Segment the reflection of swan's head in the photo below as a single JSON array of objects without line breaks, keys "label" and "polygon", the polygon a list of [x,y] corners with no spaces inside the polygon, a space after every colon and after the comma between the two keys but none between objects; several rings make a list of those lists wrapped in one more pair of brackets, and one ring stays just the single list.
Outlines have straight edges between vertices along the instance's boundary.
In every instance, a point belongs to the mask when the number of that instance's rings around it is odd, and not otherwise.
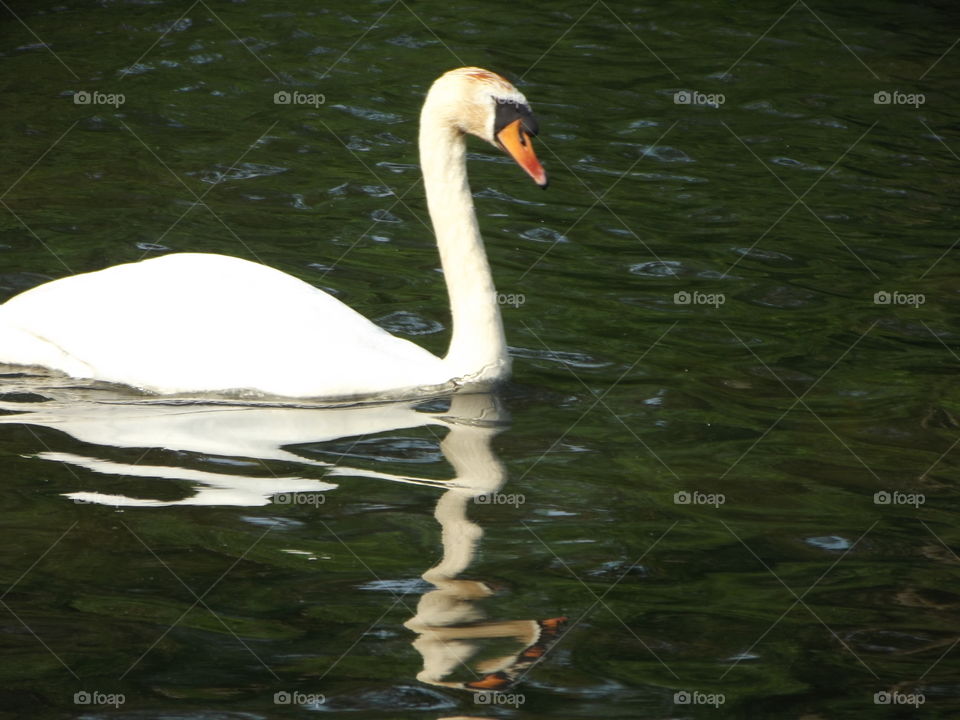
[{"label": "reflection of swan's head", "polygon": [[[524,95],[503,77],[487,70],[475,67],[463,67],[445,73],[433,83],[424,105],[421,117],[421,128],[429,128],[432,133],[448,127],[452,132],[472,134],[505,151],[543,188],[548,184],[546,174],[533,152],[531,138],[537,134],[538,124]],[[431,141],[430,137],[421,137],[421,143]]]}]

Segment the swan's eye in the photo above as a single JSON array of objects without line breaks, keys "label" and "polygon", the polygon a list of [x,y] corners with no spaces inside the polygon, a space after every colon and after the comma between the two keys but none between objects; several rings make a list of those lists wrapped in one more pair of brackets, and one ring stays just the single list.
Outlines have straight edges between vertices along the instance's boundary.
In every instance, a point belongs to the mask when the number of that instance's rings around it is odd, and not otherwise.
[{"label": "swan's eye", "polygon": [[536,136],[538,131],[538,123],[529,106],[525,104],[520,104],[513,101],[494,97],[496,104],[496,111],[494,125],[494,132],[495,136],[511,123],[519,119],[524,130],[531,136]]}]

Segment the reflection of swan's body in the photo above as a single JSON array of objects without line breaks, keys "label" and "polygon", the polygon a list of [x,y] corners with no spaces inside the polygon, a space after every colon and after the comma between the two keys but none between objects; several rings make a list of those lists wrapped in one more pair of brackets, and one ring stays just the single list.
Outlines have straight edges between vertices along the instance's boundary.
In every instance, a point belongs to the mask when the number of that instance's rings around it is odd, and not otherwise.
[{"label": "reflection of swan's body", "polygon": [[[286,448],[309,443],[316,444],[353,436],[359,437],[430,425],[448,426],[442,415],[419,411],[410,402],[346,407],[279,407],[248,405],[212,405],[83,401],[69,395],[66,400],[52,399],[42,403],[0,402],[0,410],[18,413],[0,417],[0,424],[43,426],[66,433],[84,444],[107,448],[168,450],[180,454],[178,465],[151,465],[148,455],[140,450],[127,462],[48,449],[36,457],[104,474],[148,478],[182,480],[192,483],[194,494],[174,501],[83,491],[68,493],[68,497],[85,502],[128,507],[184,505],[267,505],[277,493],[322,492],[336,488],[337,484],[296,476],[271,474],[267,461],[321,467],[327,476],[359,475],[396,481],[430,485],[446,483],[352,468],[346,464],[313,459]],[[218,467],[230,467],[244,474],[220,472]]]},{"label": "reflection of swan's body", "polygon": [[120,383],[161,393],[206,392],[248,390],[276,396],[329,398],[412,395],[465,385],[481,385],[504,378],[510,369],[495,291],[479,231],[466,174],[465,133],[473,134],[508,151],[541,186],[547,179],[529,144],[537,126],[523,95],[498,75],[476,68],[461,68],[439,77],[428,94],[421,113],[420,152],[427,199],[450,298],[453,330],[449,352],[442,360],[407,340],[396,338],[328,294],[278,270],[236,258],[209,254],[176,254],[61,279],[28,291],[0,306],[0,362],[48,367],[78,377]]},{"label": "reflection of swan's body", "polygon": [[[107,403],[73,390],[51,392],[28,380],[22,385],[8,387],[11,396],[49,398],[44,402],[0,401],[0,419],[0,425],[19,424],[51,428],[72,436],[71,445],[100,446],[96,455],[60,452],[50,448],[36,457],[103,474],[188,481],[194,494],[178,500],[161,500],[85,490],[65,494],[74,500],[119,507],[210,506],[264,506],[278,493],[350,492],[324,481],[331,478],[364,477],[443,488],[434,513],[442,528],[443,559],[422,575],[435,589],[423,594],[406,626],[417,634],[413,644],[424,660],[418,680],[436,686],[477,690],[498,690],[510,685],[544,655],[548,643],[555,639],[560,619],[541,621],[530,619],[488,620],[476,601],[494,594],[486,582],[458,577],[472,564],[484,530],[468,516],[476,497],[498,492],[506,481],[506,471],[491,447],[506,418],[495,396],[483,393],[453,395],[449,411],[426,412],[410,402],[342,407],[287,407],[146,403],[130,403],[121,397]],[[367,437],[424,426],[449,429],[439,448],[454,471],[450,480],[426,479],[314,460],[296,452],[296,446],[348,437]],[[271,475],[262,461],[305,464],[309,469],[322,468],[325,480]],[[176,464],[151,464],[143,448],[174,450]],[[211,463],[194,466],[201,458],[229,461],[234,473],[210,471]],[[500,645],[489,653],[486,645],[490,640],[512,643],[512,653]],[[129,463],[111,459],[126,451],[132,450]],[[84,481],[97,475],[77,474]],[[502,512],[519,512],[506,505]]]},{"label": "reflection of swan's body", "polygon": [[[0,409],[25,413],[0,417],[0,424],[31,424],[61,431],[86,444],[115,448],[158,448],[186,455],[177,466],[152,464],[139,452],[135,463],[49,450],[38,453],[37,457],[105,474],[149,478],[183,480],[192,483],[195,493],[179,500],[162,500],[80,491],[68,494],[74,500],[129,507],[184,505],[227,505],[248,506],[267,505],[277,493],[322,492],[337,488],[336,484],[298,476],[272,475],[265,461],[321,466],[330,475],[350,475],[350,467],[305,457],[285,447],[300,444],[325,442],[344,437],[370,435],[443,422],[429,413],[419,412],[407,403],[335,408],[176,405],[123,403],[113,404],[55,400],[37,404],[0,402]],[[222,460],[228,461],[229,467],[246,471],[241,475],[215,471]],[[416,482],[399,477],[389,477],[398,481]],[[358,470],[356,474],[374,474]]]}]

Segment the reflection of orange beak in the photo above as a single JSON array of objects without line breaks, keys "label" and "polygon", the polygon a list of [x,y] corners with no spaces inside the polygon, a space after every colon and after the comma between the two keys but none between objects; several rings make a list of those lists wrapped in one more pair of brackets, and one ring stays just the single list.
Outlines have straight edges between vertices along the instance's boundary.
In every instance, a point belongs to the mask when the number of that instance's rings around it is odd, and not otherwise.
[{"label": "reflection of orange beak", "polygon": [[506,126],[496,135],[497,141],[540,187],[547,188],[548,181],[545,171],[536,156],[532,148],[531,137],[523,128],[521,119],[517,119]]}]

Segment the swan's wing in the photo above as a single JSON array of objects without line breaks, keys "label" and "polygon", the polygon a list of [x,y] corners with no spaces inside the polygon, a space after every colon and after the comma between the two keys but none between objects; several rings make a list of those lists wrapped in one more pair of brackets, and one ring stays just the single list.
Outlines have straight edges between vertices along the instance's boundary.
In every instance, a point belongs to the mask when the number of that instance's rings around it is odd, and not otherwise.
[{"label": "swan's wing", "polygon": [[236,258],[204,254],[175,254],[54,281],[23,293],[0,307],[0,362],[51,367],[75,376],[121,383],[164,393],[251,389],[270,394],[298,397],[360,395],[445,382],[441,360],[411,342],[396,338],[328,294],[278,270]]}]

